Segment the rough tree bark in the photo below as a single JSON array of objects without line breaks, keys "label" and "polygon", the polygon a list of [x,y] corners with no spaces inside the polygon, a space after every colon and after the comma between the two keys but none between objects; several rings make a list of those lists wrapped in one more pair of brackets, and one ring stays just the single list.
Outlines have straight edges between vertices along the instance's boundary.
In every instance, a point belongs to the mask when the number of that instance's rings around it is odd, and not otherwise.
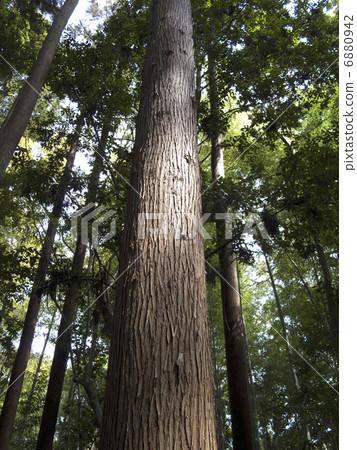
[{"label": "rough tree bark", "polygon": [[[87,244],[79,231],[77,239],[75,251],[72,263],[71,274],[71,278],[68,284],[68,289],[63,307],[61,319],[56,342],[54,356],[52,362],[49,381],[37,444],[37,450],[43,450],[52,449],[57,418],[61,397],[63,385],[71,344],[71,326],[75,320],[75,315],[76,303],[81,287],[81,280],[87,246]],[[109,128],[104,124],[100,143],[95,158],[89,183],[88,192],[86,198],[86,204],[95,203],[100,176],[103,165],[103,150],[106,146],[109,132]]]},{"label": "rough tree bark", "polygon": [[79,132],[82,126],[84,116],[80,116],[78,120],[76,130],[74,135],[64,171],[57,192],[44,241],[38,266],[36,272],[20,341],[13,367],[9,384],[2,410],[0,420],[0,440],[2,449],[9,449],[11,436],[25,372],[28,363],[43,291],[48,267],[50,262],[52,252],[59,219],[62,213],[63,205],[68,184],[70,179],[79,138]]},{"label": "rough tree bark", "polygon": [[[134,150],[131,183],[135,190],[129,188],[124,235],[121,256],[113,335],[111,345],[100,444],[100,449],[148,450],[185,449],[217,449],[211,356],[210,352],[202,237],[196,230],[190,217],[201,218],[200,185],[194,79],[194,59],[190,0],[152,0],[147,52],[144,66],[142,92]],[[165,214],[161,218],[162,232],[152,232],[153,220],[142,220],[138,231],[138,217],[140,213]]]},{"label": "rough tree bark", "polygon": [[77,4],[79,0],[67,0],[63,5],[55,18],[43,44],[37,59],[26,82],[20,91],[13,105],[0,129],[0,183],[16,148],[20,140],[24,133],[46,79],[62,32]]},{"label": "rough tree bark", "polygon": [[[249,363],[247,354],[241,302],[235,258],[232,242],[228,241],[219,251],[220,280],[224,326],[228,387],[232,427],[233,449],[252,450],[256,449],[256,437],[249,379]],[[211,52],[209,52],[209,75],[210,101],[212,124],[211,147],[211,162],[212,176],[216,181],[224,177],[224,157],[222,144],[223,136],[219,131],[220,127],[220,107],[215,62]],[[216,220],[216,227],[217,237],[219,243],[225,242],[225,227],[221,220]],[[216,203],[216,212],[228,213],[228,206],[222,197]]]}]

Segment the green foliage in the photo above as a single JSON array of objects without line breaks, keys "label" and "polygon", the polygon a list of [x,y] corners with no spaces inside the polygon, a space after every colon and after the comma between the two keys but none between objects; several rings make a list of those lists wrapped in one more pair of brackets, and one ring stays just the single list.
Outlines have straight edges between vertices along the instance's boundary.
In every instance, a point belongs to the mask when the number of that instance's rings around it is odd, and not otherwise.
[{"label": "green foliage", "polygon": [[13,66],[11,67],[1,58],[0,71],[0,80],[9,79],[13,73],[14,69],[21,73],[28,73],[41,47],[49,26],[48,20],[46,20],[45,15],[52,14],[58,9],[57,1],[49,0],[9,0],[11,1],[0,0],[0,54]]}]

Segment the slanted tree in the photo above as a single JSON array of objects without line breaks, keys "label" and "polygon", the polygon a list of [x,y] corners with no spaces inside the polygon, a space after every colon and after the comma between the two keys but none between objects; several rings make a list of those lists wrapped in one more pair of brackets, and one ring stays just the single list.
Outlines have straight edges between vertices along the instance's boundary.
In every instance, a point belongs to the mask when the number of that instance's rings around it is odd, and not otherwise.
[{"label": "slanted tree", "polygon": [[56,16],[44,42],[37,59],[28,78],[24,84],[0,129],[0,183],[4,174],[20,140],[24,133],[34,109],[41,90],[45,82],[62,32],[79,0],[67,0],[62,7]]},{"label": "slanted tree", "polygon": [[[191,7],[189,0],[153,0],[151,8],[147,53],[144,68],[141,99],[133,157],[133,164],[128,197],[113,331],[110,353],[100,444],[99,449],[125,448],[130,449],[166,448],[217,449],[212,372],[209,339],[202,237],[192,223],[201,217],[199,164],[196,137],[196,117]],[[139,214],[161,214],[165,231],[152,233],[153,220],[142,220],[138,231]]]}]

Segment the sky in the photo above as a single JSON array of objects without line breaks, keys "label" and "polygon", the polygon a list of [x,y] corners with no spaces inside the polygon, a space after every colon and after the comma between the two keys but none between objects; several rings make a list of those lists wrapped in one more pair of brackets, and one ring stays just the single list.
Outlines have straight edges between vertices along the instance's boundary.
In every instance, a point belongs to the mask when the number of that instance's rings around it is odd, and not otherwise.
[{"label": "sky", "polygon": [[[89,7],[91,2],[88,0],[79,0],[78,4],[69,20],[68,25],[75,25],[79,24],[80,21],[87,26],[91,27],[91,23],[94,27],[97,22],[98,21],[94,21],[92,17],[88,14],[86,12]],[[103,7],[107,2],[107,0],[98,0],[99,7]],[[111,3],[113,4],[116,2],[112,0]]]}]

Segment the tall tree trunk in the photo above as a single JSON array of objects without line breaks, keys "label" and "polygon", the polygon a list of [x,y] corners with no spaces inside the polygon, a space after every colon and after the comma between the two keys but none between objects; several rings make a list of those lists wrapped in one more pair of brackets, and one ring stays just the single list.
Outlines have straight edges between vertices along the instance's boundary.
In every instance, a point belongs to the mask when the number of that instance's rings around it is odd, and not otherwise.
[{"label": "tall tree trunk", "polygon": [[[70,448],[69,441],[71,425],[71,420],[70,411],[71,403],[73,403],[74,397],[74,390],[75,384],[72,377],[71,383],[69,388],[66,402],[65,411],[67,412],[67,416],[65,416],[65,419],[63,424],[61,430],[58,441],[58,449],[66,448],[68,449]],[[65,440],[67,440],[66,444]]]},{"label": "tall tree trunk", "polygon": [[87,397],[88,402],[94,413],[96,422],[96,425],[100,428],[102,421],[102,413],[100,403],[97,394],[97,392],[92,381],[93,368],[95,356],[98,337],[99,319],[100,314],[99,311],[99,306],[97,302],[96,307],[92,313],[93,321],[92,319],[93,325],[91,345],[89,352],[87,362],[86,360],[85,353],[83,353],[83,364],[85,364],[85,373],[84,377],[79,376],[78,381],[83,387]]},{"label": "tall tree trunk", "polygon": [[28,397],[24,416],[23,417],[19,431],[17,441],[19,446],[23,446],[24,434],[26,427],[29,411],[33,407],[32,402],[38,378],[41,368],[43,359],[45,352],[50,336],[52,329],[53,324],[57,310],[55,310],[52,316],[51,320],[46,336],[45,340],[39,360],[37,366],[35,374],[33,379],[29,397]]},{"label": "tall tree trunk", "polygon": [[285,250],[284,252],[289,260],[297,270],[299,277],[307,293],[311,303],[320,319],[321,323],[326,331],[332,336],[333,336],[318,306],[315,301],[310,288],[306,281],[305,280],[301,271],[298,265],[290,256]]},{"label": "tall tree trunk", "polygon": [[54,20],[40,51],[37,59],[26,82],[20,91],[13,105],[0,129],[0,183],[15,150],[26,128],[36,104],[38,98],[45,82],[60,38],[61,34],[78,2],[78,0],[67,0],[63,5]]},{"label": "tall tree trunk", "polygon": [[42,248],[39,263],[36,271],[35,278],[29,301],[21,338],[14,363],[8,388],[2,410],[0,420],[0,441],[3,449],[7,449],[9,446],[18,403],[22,387],[24,376],[30,355],[31,347],[33,339],[47,271],[50,261],[59,219],[61,215],[67,187],[70,179],[79,138],[79,131],[82,127],[83,117],[79,116],[77,124],[76,131],[73,138],[63,175],[60,182],[49,222],[45,239]]},{"label": "tall tree trunk", "polygon": [[[239,293],[238,278],[232,241],[219,249],[220,279],[225,339],[228,387],[232,425],[233,449],[252,450],[256,449],[256,437],[249,379],[249,364],[247,355],[240,294]],[[212,177],[217,180],[224,177],[224,160],[222,142],[224,137],[219,133],[220,125],[220,112],[219,97],[215,64],[211,53],[209,53],[209,76],[210,98],[212,125],[211,148],[211,161]],[[225,229],[224,224],[221,220],[216,220],[216,227],[218,243],[224,242]],[[216,203],[217,213],[228,213],[228,206],[222,197]]]},{"label": "tall tree trunk", "polygon": [[[52,449],[54,435],[62,391],[71,344],[72,331],[71,326],[75,320],[75,316],[76,302],[80,292],[82,275],[87,245],[79,231],[72,264],[71,275],[61,317],[50,374],[46,397],[36,449],[41,450]],[[103,165],[103,156],[102,151],[105,147],[108,139],[109,128],[104,124],[101,138],[94,162],[86,199],[86,204],[95,203],[100,176]]]},{"label": "tall tree trunk", "polygon": [[217,425],[217,434],[218,450],[225,450],[224,433],[223,417],[222,400],[222,392],[220,380],[218,378],[217,362],[216,353],[216,344],[214,323],[213,316],[212,294],[210,285],[208,283],[208,291],[209,309],[211,328],[211,346],[212,350],[215,392],[216,419]]},{"label": "tall tree trunk", "polygon": [[[265,260],[275,299],[278,311],[280,321],[282,329],[282,333],[284,340],[292,375],[295,388],[298,394],[301,394],[301,389],[295,367],[293,362],[293,358],[292,351],[289,340],[289,336],[287,332],[283,312],[281,306],[280,300],[269,261],[269,260],[267,255],[262,245],[262,248]],[[304,411],[302,403],[299,407],[300,411],[300,415],[303,426],[304,439],[308,445],[311,443],[311,436],[309,428],[304,417]]]},{"label": "tall tree trunk", "polygon": [[81,418],[82,420],[81,413],[81,397],[80,386],[81,385],[77,384],[77,393],[78,391],[77,398],[77,438],[78,442],[77,447],[78,450],[82,450],[82,423]]},{"label": "tall tree trunk", "polygon": [[327,259],[322,244],[318,238],[314,238],[314,241],[316,248],[323,276],[325,289],[327,298],[327,304],[329,316],[330,328],[332,334],[337,342],[339,341],[339,320],[338,303],[338,299],[332,284],[332,280],[330,271]]},{"label": "tall tree trunk", "polygon": [[[245,344],[248,366],[248,372],[250,392],[251,400],[252,412],[254,419],[255,419],[253,424],[254,426],[255,439],[256,443],[256,448],[259,449],[260,447],[259,430],[259,424],[256,418],[255,420],[256,415],[256,399],[252,369],[249,347],[248,339],[245,325],[244,314],[242,314],[243,324],[243,330],[245,338]],[[239,295],[241,298],[241,281],[239,267],[238,262],[236,262],[236,267],[238,282],[238,289]]]},{"label": "tall tree trunk", "polygon": [[[211,356],[210,351],[202,236],[197,233],[191,218],[201,218],[199,162],[198,158],[191,9],[189,0],[152,0],[147,51],[144,67],[141,103],[139,112],[131,178],[133,189],[129,189],[120,267],[113,335],[111,345],[100,444],[100,449],[156,450],[177,449],[217,449]],[[162,213],[163,232],[152,233],[152,221],[142,220],[138,231],[138,217],[139,213]]]},{"label": "tall tree trunk", "polygon": [[[230,243],[219,253],[219,258],[221,278],[221,290],[223,314],[227,368],[227,376],[232,426],[233,449],[256,449],[256,442],[253,412],[249,379],[249,363],[246,351],[246,346],[241,301],[238,291],[238,283],[234,257],[234,252]],[[223,225],[219,223],[219,228]]]}]

